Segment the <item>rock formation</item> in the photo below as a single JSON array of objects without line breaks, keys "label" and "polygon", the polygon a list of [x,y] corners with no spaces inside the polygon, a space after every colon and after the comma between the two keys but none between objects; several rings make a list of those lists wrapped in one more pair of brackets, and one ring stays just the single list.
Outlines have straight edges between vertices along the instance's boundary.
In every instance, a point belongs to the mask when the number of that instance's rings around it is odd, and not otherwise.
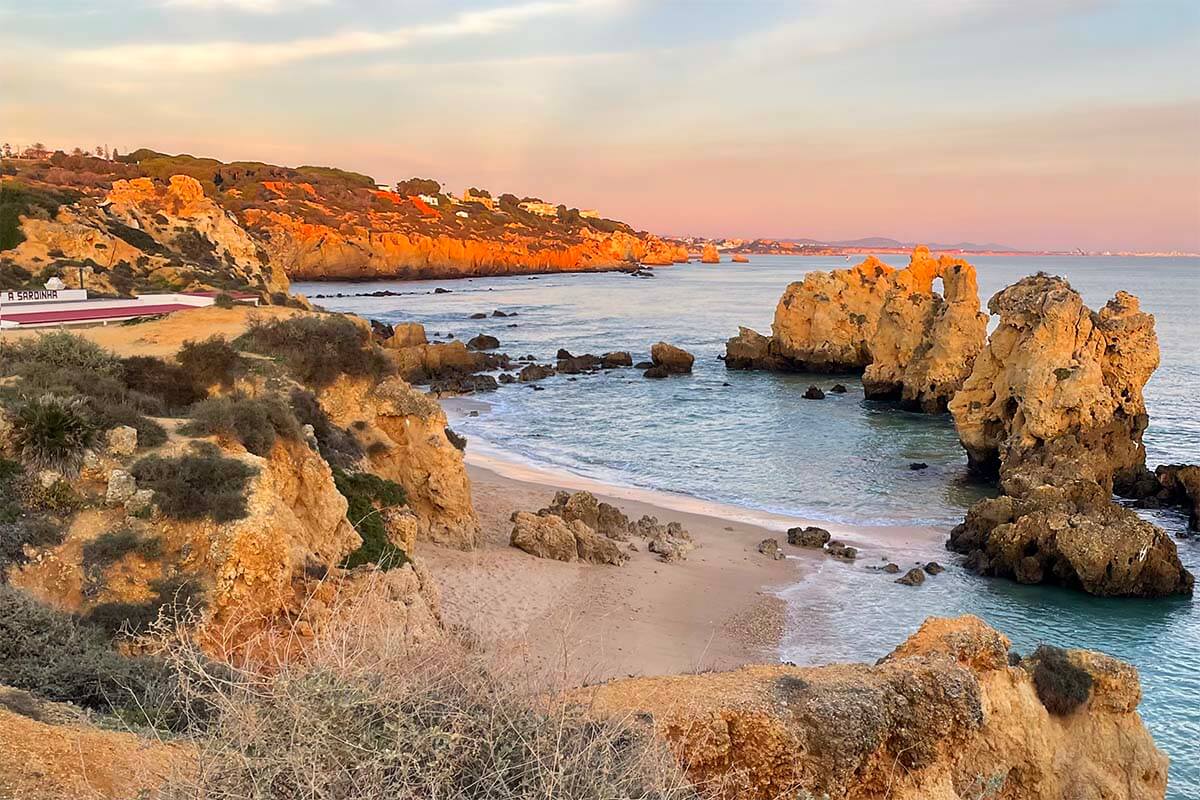
[{"label": "rock formation", "polygon": [[[907,268],[898,271],[871,256],[851,269],[808,273],[803,280],[788,285],[777,307],[770,338],[744,327],[727,342],[725,359],[727,368],[822,372],[864,371],[863,382],[868,397],[899,400],[904,406],[931,412],[941,411],[966,378],[985,340],[987,317],[980,312],[974,268],[964,261],[944,256],[935,259],[926,247],[917,247]],[[933,288],[936,279],[942,279],[946,290],[940,295]]]},{"label": "rock formation", "polygon": [[705,244],[702,250],[701,259],[701,263],[710,264],[716,264],[721,262],[720,253],[714,244],[710,242]]},{"label": "rock formation", "polygon": [[34,274],[59,259],[93,264],[84,286],[96,292],[121,293],[137,286],[194,290],[235,288],[261,292],[264,298],[289,289],[289,279],[280,267],[269,263],[265,252],[229,214],[205,194],[195,178],[176,174],[166,184],[147,178],[116,181],[100,202],[61,207],[53,219],[23,218],[22,231],[26,241],[4,255],[16,265]]},{"label": "rock formation", "polygon": [[[1046,657],[1025,658],[1019,666],[1008,666],[1009,640],[972,616],[953,619],[929,619],[911,638],[875,665],[839,665],[803,668],[781,665],[746,667],[732,672],[628,679],[576,691],[573,695],[603,716],[642,717],[667,741],[692,780],[714,788],[719,796],[744,800],[773,800],[780,797],[887,798],[894,800],[959,800],[963,798],[1002,797],[1006,800],[1043,800],[1054,797],[1100,797],[1125,800],[1162,800],[1166,785],[1167,758],[1156,749],[1135,710],[1142,696],[1135,668],[1096,652],[1047,650],[1058,657],[1052,665]],[[1045,676],[1067,669],[1088,687],[1080,705],[1068,714]]]},{"label": "rock formation", "polygon": [[656,378],[662,378],[670,375],[691,373],[694,362],[694,356],[681,348],[661,341],[652,346],[651,352],[652,366],[644,372],[645,377]]},{"label": "rock formation", "polygon": [[969,511],[965,521],[951,531],[948,548],[967,555],[967,566],[983,574],[1010,577],[1022,583],[1054,582],[1098,595],[1150,597],[1192,593],[1193,577],[1181,564],[1174,542],[1165,532],[1111,501],[1110,493],[1094,481],[1078,480],[1059,486],[1041,485],[1017,497],[1003,496],[978,502]]},{"label": "rock formation", "polygon": [[536,514],[520,511],[513,514],[514,525],[510,539],[512,545],[534,556],[568,562],[578,560],[598,564],[621,565],[629,556],[617,545],[616,541],[599,533],[579,519],[567,520],[553,514]]},{"label": "rock formation", "polygon": [[731,261],[734,263],[749,263],[750,259],[746,255],[740,254],[736,254],[732,256]]},{"label": "rock formation", "polygon": [[1187,510],[1189,515],[1189,526],[1192,531],[1200,530],[1200,465],[1160,465],[1153,473],[1146,471],[1131,480],[1124,481],[1115,488],[1119,494],[1136,500],[1139,507],[1148,508],[1158,508],[1164,506],[1178,506]]},{"label": "rock formation", "polygon": [[470,487],[461,452],[448,440],[446,415],[436,402],[398,378],[392,378],[377,384],[365,379],[355,380],[344,376],[318,394],[323,409],[333,423],[344,428],[354,427],[357,438],[364,444],[371,472],[404,486],[410,506],[418,518],[418,538],[462,549],[474,548],[480,529],[470,498]]},{"label": "rock formation", "polygon": [[1145,472],[1142,434],[1148,423],[1142,391],[1159,359],[1153,316],[1140,311],[1137,299],[1121,291],[1098,313],[1092,312],[1065,280],[1040,273],[1023,279],[993,296],[988,306],[1000,321],[962,388],[948,405],[971,466],[978,472],[998,474],[1003,497],[978,502],[951,534],[947,547],[967,555],[967,565],[980,573],[1010,577],[1024,583],[1054,582],[1100,595],[1151,596],[1193,592],[1193,576],[1181,565],[1174,542],[1160,529],[1110,501],[1114,484],[1136,482]]},{"label": "rock formation", "polygon": [[[945,256],[935,260],[924,247],[915,249],[908,268],[892,273],[893,286],[886,295],[874,333],[869,342],[871,360],[862,377],[867,398],[899,400],[903,405],[932,413],[942,412],[970,373],[976,357],[984,347],[988,317],[980,311],[975,269],[967,262]],[[940,295],[933,291],[933,280],[941,277],[945,292]]]},{"label": "rock formation", "polygon": [[978,470],[998,472],[1007,492],[1020,495],[1022,487],[1011,485],[1018,476],[1026,487],[1072,479],[1090,479],[1111,490],[1113,483],[1139,474],[1146,458],[1141,436],[1148,423],[1142,389],[1160,361],[1153,316],[1140,310],[1137,298],[1121,291],[1097,314],[1086,307],[1078,293],[1062,278],[1040,274],[1025,278],[993,296],[988,307],[1000,320],[962,389],[950,403],[950,411],[971,465]]}]

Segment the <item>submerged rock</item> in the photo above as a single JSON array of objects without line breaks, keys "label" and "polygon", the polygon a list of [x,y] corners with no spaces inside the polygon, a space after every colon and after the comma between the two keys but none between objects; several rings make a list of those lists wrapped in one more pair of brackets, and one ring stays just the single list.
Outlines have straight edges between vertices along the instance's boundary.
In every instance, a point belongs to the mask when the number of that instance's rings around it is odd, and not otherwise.
[{"label": "submerged rock", "polygon": [[925,580],[925,573],[919,568],[912,568],[905,573],[905,575],[899,578],[894,581],[898,584],[910,586],[917,586],[923,584]]},{"label": "submerged rock", "polygon": [[816,400],[825,399],[825,393],[818,387],[811,384],[802,396],[805,399]]},{"label": "submerged rock", "polygon": [[485,350],[492,350],[498,348],[500,344],[499,340],[494,336],[483,334],[479,334],[469,340],[465,346],[470,350],[478,351]]}]

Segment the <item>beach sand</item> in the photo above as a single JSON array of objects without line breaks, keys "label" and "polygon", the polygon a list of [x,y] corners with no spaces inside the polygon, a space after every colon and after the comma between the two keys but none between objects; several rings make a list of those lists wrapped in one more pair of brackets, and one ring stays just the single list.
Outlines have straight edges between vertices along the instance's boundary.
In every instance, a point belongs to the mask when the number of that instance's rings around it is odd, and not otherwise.
[{"label": "beach sand", "polygon": [[[840,540],[875,553],[887,545],[928,535],[920,529],[856,529],[720,504],[682,495],[607,484],[561,470],[531,465],[474,437],[465,451],[473,499],[483,532],[478,550],[465,552],[425,543],[419,554],[440,585],[445,622],[489,648],[526,660],[531,667],[553,670],[572,685],[629,675],[669,674],[777,662],[790,607],[776,593],[787,587],[795,605],[796,585],[831,561],[823,552],[786,545],[786,528],[803,524],[820,524]],[[535,511],[549,504],[557,490],[588,490],[635,520],[647,513],[665,522],[679,521],[699,546],[682,562],[667,564],[645,550],[645,541],[633,537],[639,548],[624,565],[616,567],[539,559],[510,546],[511,514],[517,510]],[[451,420],[488,407],[483,402],[464,398],[442,399]],[[788,557],[775,561],[757,552],[759,542],[776,537]]]}]

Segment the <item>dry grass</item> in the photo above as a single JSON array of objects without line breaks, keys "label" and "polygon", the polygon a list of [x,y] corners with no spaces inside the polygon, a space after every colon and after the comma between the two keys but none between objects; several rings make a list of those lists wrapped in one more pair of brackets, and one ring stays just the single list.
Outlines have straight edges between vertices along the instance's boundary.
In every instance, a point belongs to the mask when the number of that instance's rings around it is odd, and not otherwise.
[{"label": "dry grass", "polygon": [[681,800],[700,796],[681,774],[672,757],[641,720],[600,721],[567,699],[553,680],[512,664],[504,664],[449,639],[414,648],[407,634],[389,621],[385,603],[376,608],[376,594],[366,590],[351,604],[343,603],[319,636],[305,640],[299,658],[295,631],[262,636],[249,647],[240,643],[238,667],[214,666],[183,627],[161,639],[161,653],[182,677],[182,693],[192,706],[206,711],[196,723],[196,769],[168,783],[157,796],[162,799],[255,800],[522,800],[568,798]]}]

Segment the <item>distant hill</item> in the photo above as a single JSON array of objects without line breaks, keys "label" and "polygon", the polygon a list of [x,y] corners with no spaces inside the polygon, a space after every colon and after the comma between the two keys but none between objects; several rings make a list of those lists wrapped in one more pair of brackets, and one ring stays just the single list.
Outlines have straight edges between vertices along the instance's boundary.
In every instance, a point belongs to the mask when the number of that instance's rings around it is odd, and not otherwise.
[{"label": "distant hill", "polygon": [[995,251],[1018,252],[1022,250],[1005,244],[964,242],[952,243],[922,242],[906,242],[886,237],[865,237],[851,240],[820,240],[808,238],[786,239],[780,240],[812,245],[836,247],[861,248],[910,249],[918,244],[925,244],[933,250]]}]

